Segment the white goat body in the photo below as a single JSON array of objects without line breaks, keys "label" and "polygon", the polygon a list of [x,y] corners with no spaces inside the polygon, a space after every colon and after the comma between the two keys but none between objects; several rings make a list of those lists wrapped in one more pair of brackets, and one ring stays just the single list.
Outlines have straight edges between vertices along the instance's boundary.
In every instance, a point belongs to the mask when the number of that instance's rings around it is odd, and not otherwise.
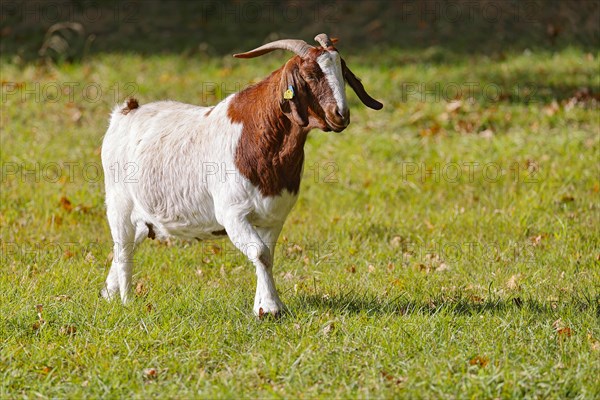
[{"label": "white goat body", "polygon": [[[188,239],[210,239],[226,234],[235,246],[253,262],[256,268],[257,282],[254,311],[259,317],[266,313],[277,314],[284,308],[275,288],[272,272],[275,245],[285,220],[297,198],[303,158],[303,145],[309,130],[313,128],[341,131],[349,124],[349,113],[343,91],[345,77],[364,103],[377,110],[382,105],[367,95],[357,78],[350,72],[332,44],[319,35],[322,48],[314,48],[301,41],[286,40],[274,42],[238,56],[253,57],[278,48],[291,50],[299,54],[260,83],[228,97],[214,107],[202,107],[170,101],[160,101],[139,106],[132,98],[123,106],[114,108],[102,148],[102,161],[105,174],[107,214],[114,243],[113,260],[102,294],[108,299],[119,293],[122,300],[127,301],[131,284],[134,248],[145,238],[164,238],[172,236]],[[311,79],[304,81],[304,75],[311,75]]]}]

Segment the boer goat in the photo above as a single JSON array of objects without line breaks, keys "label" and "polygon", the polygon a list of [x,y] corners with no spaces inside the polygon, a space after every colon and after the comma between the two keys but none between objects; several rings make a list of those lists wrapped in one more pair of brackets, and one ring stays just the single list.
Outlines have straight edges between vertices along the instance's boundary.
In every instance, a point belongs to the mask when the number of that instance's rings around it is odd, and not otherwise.
[{"label": "boer goat", "polygon": [[341,132],[349,125],[350,117],[345,91],[345,81],[351,86],[364,104],[379,111],[383,105],[368,95],[360,81],[348,67],[327,35],[321,34],[314,38],[321,46],[314,47],[301,40],[280,40],[269,43],[248,52],[233,55],[238,58],[253,58],[281,48],[297,54],[267,78],[228,97],[213,107],[202,107],[170,101],[160,101],[139,106],[135,98],[113,110],[102,148],[102,161],[105,175],[107,215],[114,244],[113,259],[102,295],[109,299],[118,293],[123,302],[127,301],[131,285],[134,249],[143,239],[175,237],[203,240],[225,235],[256,266],[257,286],[253,310],[256,315],[270,314],[277,315],[284,307],[276,290],[272,272],[275,245],[286,218],[297,199],[303,167],[305,140],[310,129]]}]

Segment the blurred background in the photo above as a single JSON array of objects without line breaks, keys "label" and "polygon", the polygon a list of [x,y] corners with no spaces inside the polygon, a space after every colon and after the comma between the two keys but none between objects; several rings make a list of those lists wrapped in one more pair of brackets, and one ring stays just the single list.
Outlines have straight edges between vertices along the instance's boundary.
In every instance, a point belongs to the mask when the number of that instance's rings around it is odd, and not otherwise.
[{"label": "blurred background", "polygon": [[46,1],[3,1],[0,33],[2,57],[10,57],[17,63],[40,59],[75,60],[103,52],[174,53],[219,55],[250,48],[266,41],[281,38],[302,38],[310,41],[316,33],[327,32],[331,36],[341,38],[345,51],[357,52],[365,48],[397,47],[404,49],[438,48],[453,53],[486,53],[501,56],[505,51],[541,48],[558,49],[575,45],[589,50],[598,49],[600,26],[599,1],[559,1],[555,0],[511,1],[480,0],[424,1],[409,0],[395,1],[380,0],[356,1],[315,0],[299,1],[212,0],[204,1],[160,1],[152,0],[104,1],[68,0]]}]

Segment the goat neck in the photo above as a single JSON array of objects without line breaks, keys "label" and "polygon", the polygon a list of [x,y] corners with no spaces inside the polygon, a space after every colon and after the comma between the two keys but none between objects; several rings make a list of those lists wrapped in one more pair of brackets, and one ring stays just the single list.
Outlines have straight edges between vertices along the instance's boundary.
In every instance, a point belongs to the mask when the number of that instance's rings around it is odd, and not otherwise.
[{"label": "goat neck", "polygon": [[310,129],[296,125],[282,112],[280,104],[283,93],[279,93],[283,67],[262,81],[243,90],[235,95],[228,108],[228,115],[232,122],[242,124],[242,132],[235,153],[235,163],[241,174],[260,190],[261,194],[265,196],[278,196],[285,190],[295,195],[299,192],[304,156],[304,145],[308,133]]}]

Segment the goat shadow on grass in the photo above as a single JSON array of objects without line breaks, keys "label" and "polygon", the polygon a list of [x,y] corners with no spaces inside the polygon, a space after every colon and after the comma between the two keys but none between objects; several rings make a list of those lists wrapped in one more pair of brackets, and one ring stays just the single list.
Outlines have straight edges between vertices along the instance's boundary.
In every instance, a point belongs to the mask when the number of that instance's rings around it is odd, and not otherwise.
[{"label": "goat shadow on grass", "polygon": [[591,310],[600,318],[600,294],[595,296],[579,298],[572,298],[567,301],[553,302],[543,302],[533,299],[524,299],[520,297],[513,297],[506,299],[489,299],[475,300],[465,297],[452,299],[432,298],[426,301],[417,301],[410,299],[404,294],[388,300],[366,295],[347,294],[325,295],[312,294],[301,296],[296,299],[292,308],[297,310],[304,309],[318,309],[324,311],[333,311],[340,313],[375,315],[434,315],[441,312],[462,315],[498,314],[516,310],[524,310],[536,314],[554,314],[558,308],[573,307],[582,312]]}]

